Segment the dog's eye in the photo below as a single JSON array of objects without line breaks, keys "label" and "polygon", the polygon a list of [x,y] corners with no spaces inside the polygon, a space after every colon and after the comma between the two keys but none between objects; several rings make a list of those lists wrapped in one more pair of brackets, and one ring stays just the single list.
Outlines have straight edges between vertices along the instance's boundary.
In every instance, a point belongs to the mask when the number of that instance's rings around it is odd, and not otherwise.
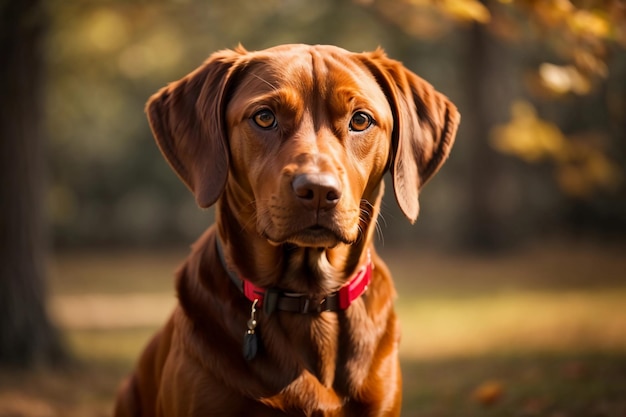
[{"label": "dog's eye", "polygon": [[276,118],[272,111],[268,110],[269,109],[265,109],[259,111],[253,115],[252,119],[256,125],[264,129],[268,129],[272,128],[276,126]]},{"label": "dog's eye", "polygon": [[352,117],[350,121],[349,127],[351,131],[355,131],[358,132],[363,131],[370,127],[373,121],[371,117],[367,113],[361,112],[356,112]]}]

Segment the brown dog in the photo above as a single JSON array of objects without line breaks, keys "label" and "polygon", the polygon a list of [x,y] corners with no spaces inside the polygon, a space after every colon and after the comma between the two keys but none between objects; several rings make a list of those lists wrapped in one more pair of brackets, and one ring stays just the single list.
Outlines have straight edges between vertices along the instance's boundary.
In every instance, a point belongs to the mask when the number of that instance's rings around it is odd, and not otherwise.
[{"label": "brown dog", "polygon": [[164,156],[203,208],[216,204],[216,224],[201,237],[177,275],[179,305],[166,325],[147,346],[135,372],[120,390],[115,416],[398,416],[401,410],[401,380],[398,357],[399,328],[393,308],[394,289],[388,269],[376,254],[372,242],[383,191],[382,174],[390,170],[397,202],[411,223],[418,215],[418,191],[448,157],[460,118],[455,106],[424,81],[381,52],[354,54],[333,46],[288,45],[250,53],[241,48],[215,53],[196,71],[159,91],[148,102],[147,111],[153,133]]}]

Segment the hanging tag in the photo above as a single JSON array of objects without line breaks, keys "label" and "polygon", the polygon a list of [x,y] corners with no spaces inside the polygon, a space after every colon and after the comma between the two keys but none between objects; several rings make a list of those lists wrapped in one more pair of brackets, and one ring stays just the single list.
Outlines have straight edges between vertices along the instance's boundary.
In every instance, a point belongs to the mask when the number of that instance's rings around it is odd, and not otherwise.
[{"label": "hanging tag", "polygon": [[244,358],[248,361],[254,359],[257,353],[258,349],[258,341],[256,333],[248,331],[244,337],[243,352]]},{"label": "hanging tag", "polygon": [[258,351],[258,336],[255,330],[257,324],[256,317],[256,306],[259,299],[255,299],[252,305],[251,310],[251,314],[250,318],[247,323],[247,330],[244,335],[243,346],[243,355],[245,359],[249,361],[253,359],[256,355]]}]

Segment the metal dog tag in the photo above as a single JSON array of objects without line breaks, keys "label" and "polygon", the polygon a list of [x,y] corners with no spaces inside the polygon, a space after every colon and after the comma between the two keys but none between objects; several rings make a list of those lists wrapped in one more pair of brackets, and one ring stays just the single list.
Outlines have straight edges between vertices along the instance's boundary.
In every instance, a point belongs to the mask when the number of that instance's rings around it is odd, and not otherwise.
[{"label": "metal dog tag", "polygon": [[257,353],[258,349],[258,342],[256,333],[248,331],[249,332],[245,334],[244,339],[243,352],[244,358],[248,361],[254,359]]}]

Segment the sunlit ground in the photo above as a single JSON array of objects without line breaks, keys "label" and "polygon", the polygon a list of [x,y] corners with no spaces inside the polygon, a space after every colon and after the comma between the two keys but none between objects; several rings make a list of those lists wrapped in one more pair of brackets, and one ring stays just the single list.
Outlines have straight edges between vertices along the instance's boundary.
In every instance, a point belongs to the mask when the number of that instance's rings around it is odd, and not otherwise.
[{"label": "sunlit ground", "polygon": [[[403,335],[401,352],[404,378],[404,399],[403,416],[626,416],[626,247],[560,244],[529,248],[513,254],[476,257],[465,255],[446,255],[417,248],[402,251],[383,250],[398,288],[397,310],[402,321]],[[83,364],[69,371],[0,375],[0,416],[104,416],[110,413],[115,390],[120,378],[127,373],[149,337],[168,315],[175,303],[172,274],[186,253],[173,251],[153,253],[61,253],[51,261],[52,291],[51,311],[65,330],[68,342]]]}]

